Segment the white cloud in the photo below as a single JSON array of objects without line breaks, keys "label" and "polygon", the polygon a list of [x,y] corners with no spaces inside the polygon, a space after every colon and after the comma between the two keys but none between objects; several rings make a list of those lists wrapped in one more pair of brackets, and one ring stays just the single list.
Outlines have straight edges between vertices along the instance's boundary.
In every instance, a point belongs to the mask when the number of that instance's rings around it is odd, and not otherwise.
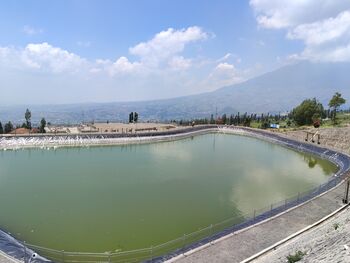
[{"label": "white cloud", "polygon": [[299,54],[291,54],[288,59],[305,59],[315,61],[350,61],[350,1],[336,0],[297,0],[282,1],[274,0],[251,0],[250,4],[253,8],[256,14],[256,18],[259,26],[264,28],[277,29],[283,28],[287,31],[286,37],[291,40],[301,40],[305,46],[304,50]]},{"label": "white cloud", "polygon": [[169,60],[168,64],[170,68],[170,69],[177,70],[183,70],[188,69],[191,65],[191,60],[189,59],[187,59],[181,56],[174,56]]},{"label": "white cloud", "polygon": [[45,42],[38,44],[29,44],[23,49],[11,47],[0,47],[0,64],[5,67],[10,68],[37,70],[44,72],[58,73],[67,72],[76,72],[87,66],[88,62],[84,59],[75,54],[62,49],[57,47],[52,46]]},{"label": "white cloud", "polygon": [[288,38],[293,39],[299,39],[304,41],[308,45],[321,45],[328,42],[335,42],[344,37],[345,38],[350,39],[350,11],[344,11],[334,18],[330,18],[312,23],[308,24],[303,24],[299,25],[291,30],[288,34]]},{"label": "white cloud", "polygon": [[[130,54],[136,56],[137,60],[131,61],[127,56],[121,56],[113,62],[111,59],[98,59],[94,62],[90,62],[80,56],[58,47],[55,47],[45,42],[36,44],[32,43],[28,44],[25,48],[0,47],[0,64],[9,68],[24,68],[41,71],[54,73],[71,72],[87,72],[96,74],[105,72],[111,76],[139,73],[146,74],[152,72],[163,72],[167,70],[186,70],[190,68],[192,59],[181,55],[187,44],[206,39],[209,35],[199,27],[193,26],[186,29],[177,30],[170,28],[157,34],[147,42],[142,42],[129,49]],[[91,42],[77,42],[77,45],[86,47],[90,46]]]},{"label": "white cloud", "polygon": [[146,42],[142,42],[131,48],[129,50],[132,55],[138,56],[143,64],[148,66],[155,67],[159,66],[163,62],[167,62],[173,59],[173,57],[180,53],[184,50],[186,45],[193,42],[206,39],[209,35],[202,30],[202,29],[196,26],[185,29],[177,30],[170,28],[157,34],[150,40]]},{"label": "white cloud", "polygon": [[259,26],[267,28],[284,28],[296,26],[300,24],[310,23],[334,16],[345,10],[350,9],[350,1],[344,0],[283,0],[285,1],[277,0],[251,0],[250,3],[256,14]]},{"label": "white cloud", "polygon": [[43,33],[43,29],[39,28],[35,28],[28,25],[25,25],[22,30],[25,34],[30,35],[30,36]]},{"label": "white cloud", "polygon": [[50,71],[55,73],[66,72],[75,72],[81,69],[87,63],[86,60],[73,53],[67,51],[57,47],[54,47],[45,42],[40,44],[28,44],[22,53],[22,59],[24,63],[31,67],[38,69]]},{"label": "white cloud", "polygon": [[126,73],[135,72],[135,70],[139,69],[141,65],[139,62],[135,62],[133,63],[128,60],[129,59],[125,57],[121,57],[113,63],[111,65],[109,68],[109,71],[111,75],[114,75],[120,73]]}]

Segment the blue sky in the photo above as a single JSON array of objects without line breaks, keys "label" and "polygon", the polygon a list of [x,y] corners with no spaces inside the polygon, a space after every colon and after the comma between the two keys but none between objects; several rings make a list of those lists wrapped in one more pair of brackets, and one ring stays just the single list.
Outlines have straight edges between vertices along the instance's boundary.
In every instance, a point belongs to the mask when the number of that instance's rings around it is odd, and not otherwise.
[{"label": "blue sky", "polygon": [[0,2],[0,70],[1,90],[0,104],[17,104],[97,102],[159,99],[211,91],[223,86],[235,84],[276,68],[303,60],[334,62],[350,60],[350,5],[348,1],[336,0],[324,0],[286,1],[268,0],[234,1],[230,0],[212,1],[159,1],[87,1],[14,1]]}]

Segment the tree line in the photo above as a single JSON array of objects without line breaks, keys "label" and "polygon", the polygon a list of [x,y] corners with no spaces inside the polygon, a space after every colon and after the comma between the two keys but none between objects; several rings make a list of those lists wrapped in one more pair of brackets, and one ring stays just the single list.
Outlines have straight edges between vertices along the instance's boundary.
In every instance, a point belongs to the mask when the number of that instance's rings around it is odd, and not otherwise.
[{"label": "tree line", "polygon": [[213,124],[228,125],[245,126],[250,127],[252,122],[258,123],[259,127],[264,129],[269,128],[272,123],[277,124],[284,121],[287,127],[294,123],[298,126],[307,125],[311,125],[320,126],[323,118],[332,119],[333,124],[337,124],[337,113],[342,105],[346,103],[346,101],[340,93],[336,92],[330,100],[328,104],[329,108],[325,109],[323,105],[316,98],[306,99],[299,105],[294,108],[291,112],[284,114],[252,114],[254,113],[249,114],[246,112],[243,114],[238,113],[229,115],[225,114],[215,117],[212,114],[210,118],[200,118],[189,120],[172,121],[180,125],[203,124]]}]

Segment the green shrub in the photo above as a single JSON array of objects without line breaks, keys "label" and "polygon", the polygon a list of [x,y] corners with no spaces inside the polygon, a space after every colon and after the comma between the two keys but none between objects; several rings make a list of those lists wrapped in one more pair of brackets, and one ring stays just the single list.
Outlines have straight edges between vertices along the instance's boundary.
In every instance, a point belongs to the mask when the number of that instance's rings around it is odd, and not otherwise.
[{"label": "green shrub", "polygon": [[288,263],[292,263],[297,262],[301,260],[305,254],[305,253],[301,251],[297,251],[294,255],[289,254],[287,257]]}]

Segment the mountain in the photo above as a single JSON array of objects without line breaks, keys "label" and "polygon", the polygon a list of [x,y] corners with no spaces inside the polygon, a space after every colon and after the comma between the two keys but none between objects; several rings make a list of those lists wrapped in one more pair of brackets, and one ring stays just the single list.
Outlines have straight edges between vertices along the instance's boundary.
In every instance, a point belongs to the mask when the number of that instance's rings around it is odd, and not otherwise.
[{"label": "mountain", "polygon": [[286,66],[239,84],[221,88],[216,91],[194,95],[162,100],[131,102],[97,103],[89,103],[62,105],[32,105],[5,107],[0,107],[0,120],[5,121],[10,120],[21,124],[26,107],[31,109],[34,122],[38,122],[42,116],[53,123],[78,123],[82,121],[106,121],[127,120],[129,112],[134,111],[138,112],[142,120],[164,120],[200,117],[208,117],[212,114],[234,113],[238,112],[259,113],[266,113],[287,112],[300,103],[303,99],[316,97],[327,107],[328,101],[337,90],[350,102],[350,63],[318,63],[303,62]]}]

